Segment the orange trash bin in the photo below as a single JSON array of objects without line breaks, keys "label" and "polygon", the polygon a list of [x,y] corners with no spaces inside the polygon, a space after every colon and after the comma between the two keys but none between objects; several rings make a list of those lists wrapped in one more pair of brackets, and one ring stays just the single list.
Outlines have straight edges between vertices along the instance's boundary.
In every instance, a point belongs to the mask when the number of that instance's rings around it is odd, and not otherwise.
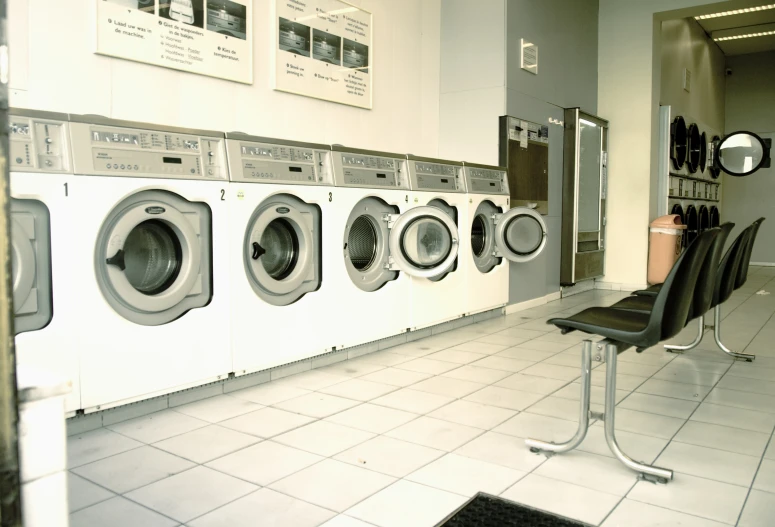
[{"label": "orange trash bin", "polygon": [[650,224],[649,249],[647,280],[650,285],[663,283],[681,253],[681,242],[683,231],[687,227],[681,223],[681,217],[675,213],[657,218]]}]

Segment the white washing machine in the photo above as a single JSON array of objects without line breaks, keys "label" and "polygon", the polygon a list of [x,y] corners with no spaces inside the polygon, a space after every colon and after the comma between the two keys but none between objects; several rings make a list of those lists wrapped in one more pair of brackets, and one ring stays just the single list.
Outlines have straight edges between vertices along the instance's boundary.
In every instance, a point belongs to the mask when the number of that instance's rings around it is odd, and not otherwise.
[{"label": "white washing machine", "polygon": [[68,129],[67,115],[33,110],[11,109],[9,119],[11,215],[12,277],[14,309],[14,326],[17,364],[51,372],[72,382],[72,389],[65,399],[66,412],[72,413],[80,408],[77,332],[72,329],[79,320],[80,299],[68,274],[72,246],[71,241],[78,228],[72,219],[74,207],[70,197],[73,175]]},{"label": "white washing machine", "polygon": [[229,306],[227,165],[223,133],[175,128],[88,116],[71,116],[70,127],[75,176],[70,192],[80,227],[72,233],[67,275],[77,286],[79,294],[79,336],[82,405],[87,412],[143,399],[224,378],[231,370],[229,343]]},{"label": "white washing machine", "polygon": [[330,244],[339,245],[339,239],[334,240],[330,230],[333,187],[330,146],[256,137],[228,132],[226,142],[230,171],[230,212],[231,336],[234,373],[241,375],[325,353],[335,347],[328,323],[340,303],[328,277],[329,269],[322,265],[323,247]]},{"label": "white washing machine", "polygon": [[[452,245],[447,246],[446,241],[448,237],[459,242],[455,246],[457,254],[451,266],[446,269],[435,267],[427,277],[411,276],[411,303],[410,326],[412,330],[419,329],[455,319],[464,315],[466,311],[466,303],[467,269],[470,258],[470,245],[460,242],[466,238],[468,207],[468,198],[465,189],[464,163],[407,155],[411,191],[409,204],[413,207],[435,207],[447,214],[456,228],[448,233],[443,230],[447,227],[439,223],[436,241],[439,245],[438,250],[453,249]],[[433,228],[431,222],[427,228]]]},{"label": "white washing machine", "polygon": [[470,256],[468,271],[467,302],[466,314],[474,314],[505,306],[508,302],[509,292],[509,262],[524,263],[536,258],[545,248],[547,239],[547,228],[541,215],[533,209],[522,207],[510,208],[507,168],[465,163],[466,183],[468,194],[468,229]]},{"label": "white washing machine", "polygon": [[453,266],[457,253],[458,240],[452,236],[457,228],[450,216],[441,209],[431,206],[413,206],[410,202],[409,174],[406,155],[348,148],[336,145],[332,148],[335,188],[332,194],[333,231],[339,235],[340,246],[330,244],[324,248],[324,266],[335,290],[337,301],[330,317],[338,347],[347,347],[377,340],[405,332],[411,325],[411,277],[426,278],[439,275]]}]

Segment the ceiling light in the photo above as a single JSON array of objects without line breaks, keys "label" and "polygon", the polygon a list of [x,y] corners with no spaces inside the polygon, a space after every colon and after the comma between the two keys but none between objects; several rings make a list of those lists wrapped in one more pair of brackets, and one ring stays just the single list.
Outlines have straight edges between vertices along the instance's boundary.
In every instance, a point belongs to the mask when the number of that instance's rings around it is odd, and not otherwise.
[{"label": "ceiling light", "polygon": [[763,32],[759,32],[723,37],[719,37],[713,39],[716,41],[725,41],[729,40],[746,38],[766,36],[775,35],[775,31],[767,31]]},{"label": "ceiling light", "polygon": [[775,9],[775,4],[769,4],[767,5],[758,6],[756,7],[744,8],[721,12],[697,16],[696,15],[695,19],[700,20],[741,14],[774,9]]}]

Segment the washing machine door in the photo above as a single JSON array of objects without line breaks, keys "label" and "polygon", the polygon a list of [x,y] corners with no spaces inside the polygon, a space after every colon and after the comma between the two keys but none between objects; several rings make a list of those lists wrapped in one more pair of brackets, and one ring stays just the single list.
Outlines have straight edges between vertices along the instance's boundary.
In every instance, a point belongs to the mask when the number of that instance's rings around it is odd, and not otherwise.
[{"label": "washing machine door", "polygon": [[536,258],[543,250],[547,242],[546,225],[541,215],[533,209],[521,207],[511,209],[505,213],[496,216],[495,241],[498,253],[510,261],[518,263],[528,262]]},{"label": "washing machine door", "polygon": [[489,272],[501,263],[501,259],[497,252],[495,242],[495,218],[502,213],[501,209],[497,207],[490,201],[482,201],[477,207],[471,219],[470,228],[470,237],[471,251],[474,264],[479,272],[485,274]]},{"label": "washing machine door", "polygon": [[321,281],[320,264],[321,258],[320,235],[321,215],[319,207],[308,204],[291,195],[276,195],[268,198],[255,209],[246,229],[243,252],[245,268],[249,282],[258,296],[268,303],[279,306],[288,305],[298,300],[307,293],[319,289]]},{"label": "washing machine door", "polygon": [[458,254],[459,244],[459,232],[454,220],[449,214],[434,206],[422,206],[411,209],[395,218],[392,224],[389,241],[390,255],[395,265],[402,271],[413,277],[433,279],[445,274],[453,265]]},{"label": "washing machine door", "polygon": [[686,246],[688,247],[699,235],[699,218],[697,210],[694,205],[689,205],[686,210],[685,223],[687,226]]},{"label": "washing machine door", "polygon": [[698,230],[700,234],[705,231],[711,227],[710,222],[710,218],[709,209],[705,205],[701,205],[699,209],[698,217]]},{"label": "washing machine door", "polygon": [[36,200],[11,199],[11,254],[14,313],[14,334],[41,329],[50,322],[53,312],[51,282],[50,229],[49,211],[45,204]]},{"label": "washing machine door", "polygon": [[206,204],[190,202],[171,192],[150,190],[137,193],[118,204],[108,216],[99,233],[96,246],[96,271],[97,279],[104,296],[113,309],[130,321],[144,325],[158,325],[171,322],[192,308],[201,307],[209,303],[211,292],[211,268],[210,209]]},{"label": "washing machine door", "polygon": [[690,173],[695,173],[700,166],[701,161],[702,149],[701,143],[702,139],[699,129],[696,123],[692,123],[688,129],[687,136],[688,146],[687,167]]},{"label": "washing machine door", "polygon": [[673,166],[676,170],[680,170],[686,161],[688,153],[688,141],[686,123],[682,116],[677,116],[670,125],[670,156]]},{"label": "washing machine door", "polygon": [[713,228],[720,226],[720,216],[718,208],[715,206],[711,206],[709,216],[710,214],[710,227]]},{"label": "washing machine door", "polygon": [[343,249],[344,263],[349,276],[354,285],[363,291],[372,292],[381,288],[390,281],[395,280],[398,276],[398,271],[391,269],[389,242],[390,232],[388,225],[390,217],[398,212],[396,208],[375,197],[366,197],[358,202],[353,208],[348,218],[344,232]]}]

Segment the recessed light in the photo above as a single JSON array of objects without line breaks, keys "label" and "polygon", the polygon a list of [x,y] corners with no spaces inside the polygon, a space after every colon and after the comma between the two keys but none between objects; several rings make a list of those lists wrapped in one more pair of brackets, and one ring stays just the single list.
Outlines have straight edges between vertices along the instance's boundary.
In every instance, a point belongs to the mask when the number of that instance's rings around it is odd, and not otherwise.
[{"label": "recessed light", "polygon": [[701,20],[714,18],[734,15],[747,13],[768,10],[775,9],[775,4],[769,4],[760,6],[747,8],[738,9],[716,13],[709,14],[697,16],[694,18],[697,20]]},{"label": "recessed light", "polygon": [[775,35],[775,31],[766,31],[764,32],[759,32],[723,37],[719,37],[713,39],[716,41],[723,41],[737,39],[756,37]]}]

